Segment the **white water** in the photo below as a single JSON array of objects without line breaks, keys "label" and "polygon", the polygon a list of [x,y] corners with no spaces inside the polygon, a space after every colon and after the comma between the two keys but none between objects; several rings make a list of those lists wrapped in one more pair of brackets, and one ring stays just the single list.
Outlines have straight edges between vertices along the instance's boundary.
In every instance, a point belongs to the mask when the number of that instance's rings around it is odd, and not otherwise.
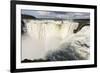
[{"label": "white water", "polygon": [[[69,52],[70,54],[74,54],[72,53],[77,54],[78,54],[79,57],[78,56],[77,59],[81,59],[79,58],[80,57],[85,60],[88,59],[89,59],[90,53],[90,26],[86,26],[84,27],[80,30],[80,31],[75,34],[70,35],[65,38],[66,39],[62,41],[62,44],[58,47],[61,48],[65,51],[67,51],[66,48],[70,49],[68,50],[73,50],[73,52]],[[69,48],[69,46],[70,46],[70,47]],[[61,50],[61,49],[60,48],[60,50]],[[76,56],[75,55],[75,57],[76,57]]]},{"label": "white water", "polygon": [[[32,59],[32,60],[34,59],[45,58],[45,54],[46,55],[48,51],[53,51],[58,50],[61,43],[69,37],[74,34],[73,31],[73,30],[77,28],[78,24],[78,23],[70,21],[68,21],[64,20],[62,24],[62,21],[46,20],[30,20],[26,25],[27,29],[27,33],[26,34],[22,36],[22,60],[26,58],[28,59]],[[80,34],[79,32],[78,34]]]}]

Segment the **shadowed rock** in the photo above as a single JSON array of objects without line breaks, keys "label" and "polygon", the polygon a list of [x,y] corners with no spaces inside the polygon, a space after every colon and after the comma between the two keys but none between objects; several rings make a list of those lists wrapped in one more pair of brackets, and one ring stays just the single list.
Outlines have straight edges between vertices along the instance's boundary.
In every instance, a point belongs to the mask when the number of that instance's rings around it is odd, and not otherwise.
[{"label": "shadowed rock", "polygon": [[80,23],[79,24],[77,28],[78,29],[76,29],[72,32],[76,33],[81,30],[84,26],[89,26],[90,24],[90,19],[74,19],[73,21]]}]

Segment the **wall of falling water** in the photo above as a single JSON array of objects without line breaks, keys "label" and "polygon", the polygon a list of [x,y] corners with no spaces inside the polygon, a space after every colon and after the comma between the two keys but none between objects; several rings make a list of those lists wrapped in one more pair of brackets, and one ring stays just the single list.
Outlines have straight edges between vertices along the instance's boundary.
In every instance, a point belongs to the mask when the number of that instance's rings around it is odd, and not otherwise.
[{"label": "wall of falling water", "polygon": [[30,20],[26,25],[27,33],[24,35],[22,35],[22,60],[26,58],[29,59],[34,60],[32,59],[37,59],[41,58],[46,59],[44,58],[48,51],[52,51],[57,50],[59,46],[62,43],[60,42],[68,37],[66,36],[69,36],[73,34],[73,30],[77,28],[78,27],[78,23],[70,21],[64,20]]}]

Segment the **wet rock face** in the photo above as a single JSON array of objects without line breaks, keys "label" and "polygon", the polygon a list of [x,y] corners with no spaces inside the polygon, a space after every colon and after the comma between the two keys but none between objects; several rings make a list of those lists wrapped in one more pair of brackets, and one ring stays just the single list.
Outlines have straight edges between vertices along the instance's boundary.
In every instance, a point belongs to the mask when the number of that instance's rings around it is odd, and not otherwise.
[{"label": "wet rock face", "polygon": [[21,22],[21,33],[22,35],[26,33],[27,31],[26,26],[23,20]]}]

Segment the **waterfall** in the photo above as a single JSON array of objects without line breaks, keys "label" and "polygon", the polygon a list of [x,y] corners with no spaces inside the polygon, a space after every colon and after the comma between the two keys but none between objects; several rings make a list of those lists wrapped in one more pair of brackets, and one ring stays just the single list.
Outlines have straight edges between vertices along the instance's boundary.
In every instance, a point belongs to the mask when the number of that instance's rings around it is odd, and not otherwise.
[{"label": "waterfall", "polygon": [[27,24],[26,22],[26,27],[27,31],[26,35],[22,35],[22,60],[26,58],[29,59],[37,59],[41,58],[45,59],[45,57],[49,51],[54,51],[60,49],[59,47],[62,43],[63,40],[67,39],[67,37],[68,37],[73,34],[74,34],[73,31],[75,29],[78,27],[78,23],[72,21],[62,20],[30,20]]},{"label": "waterfall", "polygon": [[60,49],[50,52],[48,52],[47,56],[46,54],[46,59],[50,61],[60,61],[65,60],[63,61],[68,60],[86,60],[90,58],[89,55],[90,57],[90,27],[88,26],[84,26],[86,27],[83,27],[80,31],[75,34],[70,35],[66,37],[63,41],[60,42],[62,42],[59,46],[58,48]]}]

